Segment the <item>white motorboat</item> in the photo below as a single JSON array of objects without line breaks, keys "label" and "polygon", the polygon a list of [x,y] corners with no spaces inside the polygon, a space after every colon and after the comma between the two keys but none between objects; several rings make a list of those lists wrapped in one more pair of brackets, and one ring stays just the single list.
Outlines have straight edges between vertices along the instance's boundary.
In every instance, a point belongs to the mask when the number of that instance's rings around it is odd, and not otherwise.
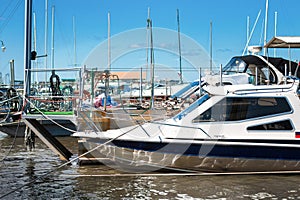
[{"label": "white motorboat", "polygon": [[207,83],[202,87],[204,94],[196,101],[187,108],[172,118],[163,121],[149,122],[142,125],[137,125],[114,130],[99,132],[88,131],[75,133],[74,136],[83,138],[84,146],[89,150],[96,147],[95,157],[108,159],[122,168],[138,170],[150,170],[163,168],[190,171],[202,171],[227,172],[250,171],[300,171],[300,119],[297,113],[300,113],[299,82],[298,78],[289,78],[285,77],[284,84],[260,85],[246,84],[228,85]]}]

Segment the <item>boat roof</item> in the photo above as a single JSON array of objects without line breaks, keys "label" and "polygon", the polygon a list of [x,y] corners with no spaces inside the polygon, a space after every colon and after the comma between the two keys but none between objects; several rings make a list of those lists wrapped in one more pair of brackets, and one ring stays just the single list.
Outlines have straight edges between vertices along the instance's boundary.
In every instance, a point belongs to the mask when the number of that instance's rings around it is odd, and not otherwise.
[{"label": "boat roof", "polygon": [[277,36],[275,37],[274,37],[263,47],[268,48],[300,48],[300,36]]},{"label": "boat roof", "polygon": [[[260,56],[262,57],[269,62],[283,74],[285,73],[285,66],[289,67],[291,64],[291,70],[292,74],[294,74],[296,70],[298,65],[297,63],[283,58],[277,57],[272,57]],[[258,66],[267,64],[259,57],[254,55],[248,55],[244,56],[236,56],[232,58],[238,58],[244,61],[247,65],[252,64],[254,64]],[[298,69],[296,76],[300,78],[300,72]]]},{"label": "boat roof", "polygon": [[[293,65],[297,66],[297,63],[280,57],[272,57],[260,56],[262,57],[273,65],[277,68],[279,66],[284,66],[285,64],[289,65],[291,62],[293,67]],[[249,64],[264,65],[265,65],[265,63],[260,57],[253,55],[248,55],[244,56],[236,56],[236,58],[238,58],[242,59],[245,63]]]}]

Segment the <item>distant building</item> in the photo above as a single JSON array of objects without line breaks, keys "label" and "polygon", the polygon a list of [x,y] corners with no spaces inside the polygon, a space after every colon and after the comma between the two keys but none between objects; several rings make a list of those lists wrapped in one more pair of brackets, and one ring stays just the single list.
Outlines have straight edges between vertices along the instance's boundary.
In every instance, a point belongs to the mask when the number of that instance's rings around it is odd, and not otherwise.
[{"label": "distant building", "polygon": [[[137,71],[130,71],[128,72],[111,72],[111,74],[116,75],[118,76],[120,80],[127,82],[139,82],[141,78],[141,72]],[[146,72],[142,72],[142,80],[145,80],[146,78]]]}]

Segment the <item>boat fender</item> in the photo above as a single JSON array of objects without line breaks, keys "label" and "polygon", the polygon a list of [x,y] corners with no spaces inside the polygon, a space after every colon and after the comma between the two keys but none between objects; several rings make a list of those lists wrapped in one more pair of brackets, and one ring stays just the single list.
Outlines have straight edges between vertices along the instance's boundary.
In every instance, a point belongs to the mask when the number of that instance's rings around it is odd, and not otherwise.
[{"label": "boat fender", "polygon": [[[58,75],[56,74],[52,74],[50,78],[50,89],[52,93],[53,96],[61,96],[60,83],[60,79]],[[55,78],[55,82],[54,80]]]}]

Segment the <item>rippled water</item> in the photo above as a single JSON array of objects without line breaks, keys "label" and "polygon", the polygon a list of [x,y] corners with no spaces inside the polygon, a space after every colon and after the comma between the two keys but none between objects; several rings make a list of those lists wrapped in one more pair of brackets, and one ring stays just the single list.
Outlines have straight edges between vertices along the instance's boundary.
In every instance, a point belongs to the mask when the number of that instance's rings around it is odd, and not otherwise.
[{"label": "rippled water", "polygon": [[[1,182],[0,187],[0,195],[2,196],[12,191],[15,191],[2,199],[300,199],[300,175],[233,175],[205,176],[169,175],[165,173],[149,175],[127,175],[104,166],[98,165],[81,166],[71,165],[55,170],[59,166],[64,163],[38,139],[34,152],[28,152],[25,146],[22,138],[18,138],[15,142],[13,138],[0,134],[0,178]],[[65,138],[59,138],[73,153],[77,153],[76,139],[67,137]],[[44,176],[45,174],[49,174],[47,177],[34,181],[36,178]],[[14,142],[13,148],[9,149]],[[52,169],[55,172],[49,173]]]}]

